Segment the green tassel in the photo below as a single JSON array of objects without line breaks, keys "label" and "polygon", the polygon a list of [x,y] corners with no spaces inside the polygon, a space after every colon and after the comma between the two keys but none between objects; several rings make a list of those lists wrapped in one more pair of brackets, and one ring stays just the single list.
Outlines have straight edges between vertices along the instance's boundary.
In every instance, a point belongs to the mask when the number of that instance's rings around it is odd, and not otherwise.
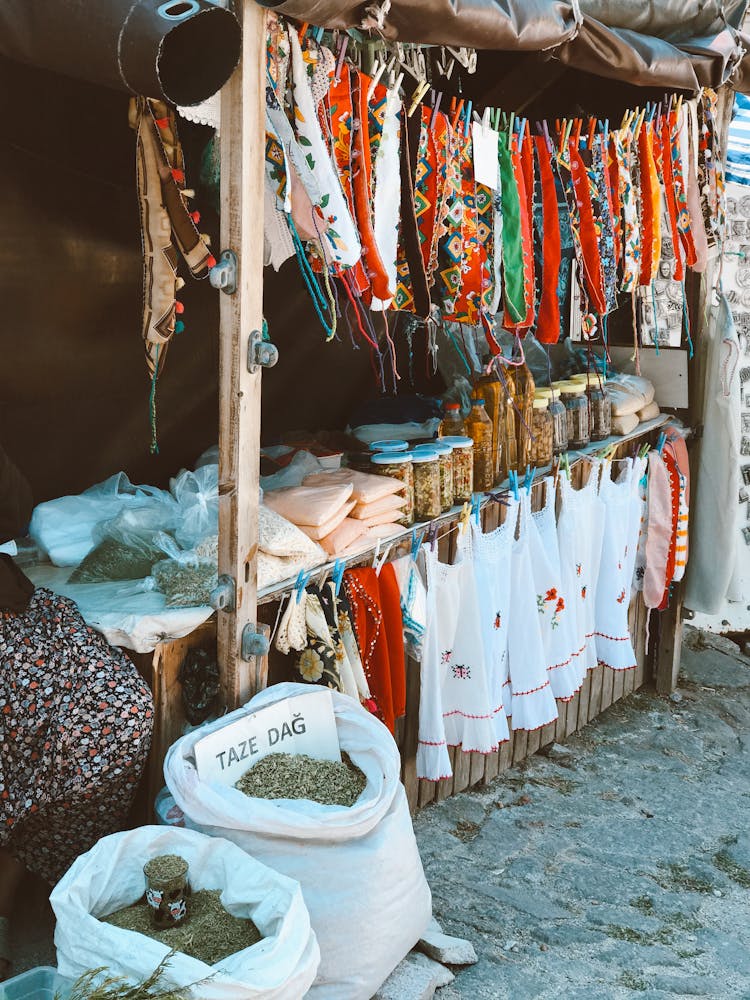
[{"label": "green tassel", "polygon": [[149,417],[151,432],[150,454],[154,455],[159,455],[159,449],[157,435],[156,392],[158,373],[158,367],[160,345],[156,345],[153,376],[152,377],[149,398]]}]

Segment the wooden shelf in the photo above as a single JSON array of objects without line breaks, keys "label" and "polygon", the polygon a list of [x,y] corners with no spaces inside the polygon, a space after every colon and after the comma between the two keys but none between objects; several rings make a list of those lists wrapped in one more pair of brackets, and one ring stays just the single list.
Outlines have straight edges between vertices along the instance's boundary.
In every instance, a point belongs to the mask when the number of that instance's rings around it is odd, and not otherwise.
[{"label": "wooden shelf", "polygon": [[[454,524],[461,518],[463,506],[457,506],[430,521],[417,523],[387,539],[382,540],[379,548],[375,545],[369,545],[361,551],[346,557],[343,561],[346,568],[372,563],[376,553],[382,553],[389,547],[389,560],[409,553],[413,531],[419,534],[435,525],[439,528]],[[631,433],[621,436],[612,436],[602,441],[597,441],[578,451],[569,452],[571,468],[584,459],[604,452],[613,446],[619,446],[646,436],[673,419],[669,414],[664,414],[640,424]],[[267,604],[294,590],[297,579],[296,575],[258,591],[258,604]],[[318,565],[311,570],[311,579],[322,580],[332,572],[338,560],[332,559]],[[490,502],[492,497],[510,491],[509,483],[507,479],[493,489],[491,493],[482,494],[481,507]],[[533,470],[535,483],[551,473],[552,465]]]}]

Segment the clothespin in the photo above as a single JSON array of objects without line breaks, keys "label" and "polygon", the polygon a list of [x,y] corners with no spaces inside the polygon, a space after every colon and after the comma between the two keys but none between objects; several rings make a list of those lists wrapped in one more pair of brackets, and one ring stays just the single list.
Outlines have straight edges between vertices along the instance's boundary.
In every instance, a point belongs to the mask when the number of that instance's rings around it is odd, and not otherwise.
[{"label": "clothespin", "polygon": [[303,22],[303,23],[298,32],[298,38],[300,42],[302,42],[307,31],[309,26],[309,22]]},{"label": "clothespin", "polygon": [[392,543],[388,543],[385,548],[380,558],[374,564],[375,574],[379,577],[382,569],[390,553],[392,547]]},{"label": "clothespin", "polygon": [[518,501],[519,499],[518,480],[517,473],[515,470],[509,470],[509,484],[515,500]]},{"label": "clothespin", "polygon": [[295,587],[296,603],[299,604],[300,602],[307,583],[309,581],[312,571],[305,572],[304,570],[301,570],[296,580]]},{"label": "clothespin", "polygon": [[431,549],[434,552],[437,539],[438,528],[437,523],[433,521],[429,529],[429,541]]},{"label": "clothespin", "polygon": [[381,539],[377,537],[372,563],[372,567],[375,568],[381,549]]},{"label": "clothespin", "polygon": [[417,107],[430,87],[429,82],[425,79],[418,84],[412,96],[411,103],[407,112],[407,117],[412,117]]},{"label": "clothespin", "polygon": [[463,505],[459,521],[461,534],[464,534],[470,522],[471,512],[471,505],[466,501]]},{"label": "clothespin", "polygon": [[343,65],[346,54],[349,38],[348,34],[344,34],[341,40],[336,66],[335,79],[337,83],[340,81]]},{"label": "clothespin", "polygon": [[466,107],[465,120],[464,133],[464,137],[468,137],[470,129],[472,108],[472,102],[473,101],[469,100]]},{"label": "clothespin", "polygon": [[524,489],[530,493],[535,473],[535,469],[533,467],[527,466],[525,475],[524,480]]},{"label": "clothespin", "polygon": [[345,568],[345,560],[337,559],[334,564],[332,575],[332,580],[334,584],[334,590],[336,597],[338,597],[343,579],[343,575]]},{"label": "clothespin", "polygon": [[432,130],[434,129],[442,98],[442,92],[437,92],[433,90],[433,111],[431,119],[430,128]]},{"label": "clothespin", "polygon": [[570,471],[569,456],[566,451],[561,458],[561,463],[563,468],[566,473],[568,480],[570,480]]},{"label": "clothespin", "polygon": [[666,442],[666,435],[663,431],[659,435],[657,445],[657,454],[661,455],[664,446]]},{"label": "clothespin", "polygon": [[479,526],[481,522],[481,496],[478,494],[473,494],[472,499],[471,513],[477,525]]},{"label": "clothespin", "polygon": [[462,97],[458,102],[454,111],[453,102],[450,109],[453,111],[453,117],[451,123],[453,129],[456,129],[458,120],[462,113],[464,106],[464,100]]},{"label": "clothespin", "polygon": [[419,536],[417,534],[416,529],[412,529],[411,538],[411,556],[412,560],[416,560],[420,548],[426,533],[425,531],[421,532]]},{"label": "clothespin", "polygon": [[499,108],[495,108],[493,114],[493,127],[494,131],[499,131],[500,127],[500,119],[501,113]]},{"label": "clothespin", "polygon": [[325,27],[316,27],[313,32],[313,37],[318,44],[321,44],[325,31]]},{"label": "clothespin", "polygon": [[379,83],[387,65],[386,59],[381,60],[377,56],[372,77],[368,89],[368,102],[371,101],[375,90]]}]

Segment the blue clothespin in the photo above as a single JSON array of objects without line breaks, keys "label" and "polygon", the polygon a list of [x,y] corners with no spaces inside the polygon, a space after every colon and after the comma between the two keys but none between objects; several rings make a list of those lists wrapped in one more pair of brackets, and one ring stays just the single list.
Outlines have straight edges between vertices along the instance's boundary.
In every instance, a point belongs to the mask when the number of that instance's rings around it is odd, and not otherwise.
[{"label": "blue clothespin", "polygon": [[473,105],[470,99],[467,103],[465,129],[464,133],[465,137],[468,137],[470,130],[472,109]]},{"label": "blue clothespin", "polygon": [[514,470],[509,470],[509,484],[515,500],[518,501],[519,497],[518,486],[518,481],[517,472]]},{"label": "blue clothespin", "polygon": [[475,518],[475,522],[479,527],[481,516],[481,495],[477,494],[472,494],[471,515]]},{"label": "blue clothespin", "polygon": [[527,466],[524,481],[524,487],[527,492],[530,492],[534,478],[535,470],[533,467]]},{"label": "blue clothespin", "polygon": [[418,537],[416,529],[412,529],[411,538],[411,559],[416,560],[418,553],[423,541],[426,531],[422,531]]},{"label": "blue clothespin", "polygon": [[300,603],[302,595],[307,583],[312,575],[312,571],[304,572],[306,571],[300,570],[295,586],[296,598],[296,603]]},{"label": "blue clothespin", "polygon": [[316,42],[320,43],[323,37],[325,29],[322,27],[316,27],[313,32],[313,36]]},{"label": "blue clothespin", "polygon": [[657,453],[661,455],[663,447],[666,442],[666,435],[663,431],[659,435],[657,446]]},{"label": "blue clothespin", "polygon": [[334,564],[332,575],[332,580],[334,584],[335,596],[338,597],[342,582],[345,565],[345,561],[337,559]]}]

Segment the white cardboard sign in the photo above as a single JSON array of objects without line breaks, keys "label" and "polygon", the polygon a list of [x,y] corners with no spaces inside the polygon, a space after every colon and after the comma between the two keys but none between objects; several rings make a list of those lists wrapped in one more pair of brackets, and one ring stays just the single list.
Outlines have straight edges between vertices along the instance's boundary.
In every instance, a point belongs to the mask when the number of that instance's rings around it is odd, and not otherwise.
[{"label": "white cardboard sign", "polygon": [[497,132],[482,123],[472,122],[473,157],[475,177],[476,182],[487,186],[493,190],[497,190],[499,186],[498,167],[498,145],[499,137]]},{"label": "white cardboard sign", "polygon": [[340,761],[341,755],[331,694],[328,689],[321,689],[308,694],[286,699],[241,719],[199,740],[195,745],[195,757],[198,776],[201,781],[215,781],[227,786],[232,785],[257,762],[272,753],[305,754],[316,759]]}]

